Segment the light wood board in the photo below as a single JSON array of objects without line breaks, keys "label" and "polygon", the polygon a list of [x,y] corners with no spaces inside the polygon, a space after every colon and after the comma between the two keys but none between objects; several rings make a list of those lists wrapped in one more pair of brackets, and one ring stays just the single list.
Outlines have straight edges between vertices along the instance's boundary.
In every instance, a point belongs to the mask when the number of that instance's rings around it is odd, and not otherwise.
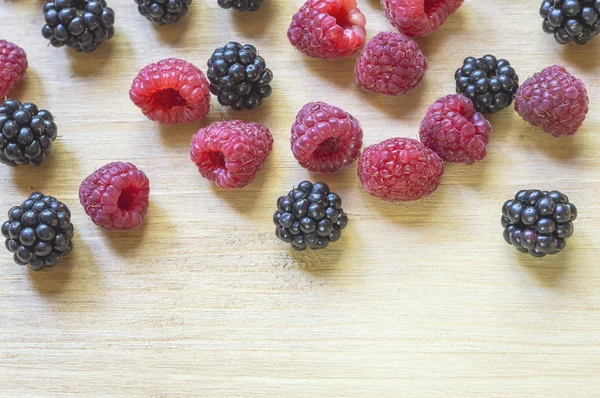
[{"label": "light wood board", "polygon": [[[39,32],[43,23],[40,0],[0,2],[0,37],[17,43],[26,49],[31,64],[26,79],[11,95],[53,111],[60,129],[53,154],[41,168],[0,168],[0,211],[4,212],[36,189],[58,197],[71,208],[76,229],[75,250],[62,264],[47,272],[35,273],[13,263],[9,252],[0,252],[0,397],[425,397],[587,397],[600,396],[600,276],[599,255],[600,37],[583,47],[558,45],[540,29],[539,0],[470,0],[433,36],[418,40],[430,62],[424,83],[408,96],[392,98],[361,92],[353,82],[354,57],[331,61],[306,58],[289,45],[285,29],[302,1],[267,0],[259,14],[236,14],[219,8],[214,0],[194,0],[191,12],[179,24],[156,29],[138,14],[133,0],[109,0],[117,16],[117,36],[90,55],[49,47]],[[453,73],[465,57],[490,53],[509,59],[523,79],[551,64],[562,64],[587,83],[591,104],[590,114],[579,134],[557,140],[524,123],[511,108],[490,118],[494,128],[486,160],[474,166],[448,165],[442,187],[425,201],[396,205],[368,197],[359,184],[354,166],[334,176],[314,177],[300,167],[290,153],[289,130],[297,111],[308,101],[324,100],[349,111],[363,124],[366,146],[394,136],[416,137],[421,119],[432,101],[454,91]],[[165,57],[181,57],[206,70],[205,63],[215,48],[231,40],[255,44],[275,74],[273,96],[256,112],[233,113],[213,102],[209,117],[194,126],[160,127],[147,120],[128,98],[130,83],[141,67]],[[273,131],[276,147],[259,179],[242,191],[220,191],[201,177],[188,157],[190,139],[197,129],[212,122],[236,118],[261,122]],[[520,188],[535,188],[563,190],[580,209],[575,234],[564,253],[540,260],[525,257],[503,242],[500,221],[500,206]],[[277,197],[305,178],[322,179],[342,196],[351,221],[341,241],[320,253],[293,253],[275,238],[271,219]],[[77,201],[79,182],[101,165],[115,160],[134,162],[151,178],[151,206],[143,229],[127,233],[108,233],[94,226]],[[367,18],[368,38],[391,27],[376,0],[359,2]]]}]

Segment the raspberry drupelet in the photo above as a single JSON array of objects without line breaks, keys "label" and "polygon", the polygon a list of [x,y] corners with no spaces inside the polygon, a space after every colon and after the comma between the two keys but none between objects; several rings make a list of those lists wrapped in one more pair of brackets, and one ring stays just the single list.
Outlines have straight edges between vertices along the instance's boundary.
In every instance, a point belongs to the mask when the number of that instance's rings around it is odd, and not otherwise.
[{"label": "raspberry drupelet", "polygon": [[427,36],[439,28],[445,21],[452,14],[463,4],[464,0],[381,0],[387,17],[390,21],[400,32],[410,36]]},{"label": "raspberry drupelet", "polygon": [[17,83],[21,81],[25,74],[28,64],[27,56],[24,50],[18,46],[10,42],[4,40],[0,40],[0,99],[4,99]]},{"label": "raspberry drupelet", "polygon": [[192,64],[184,60],[175,58],[169,58],[149,65],[142,69],[133,81],[129,94],[134,104],[141,109],[145,116],[152,120],[164,125],[190,123],[200,120],[210,111],[210,92],[209,83],[203,72]]},{"label": "raspberry drupelet", "polygon": [[357,61],[355,68],[355,80],[362,89],[387,95],[395,95],[406,94],[418,86],[422,81],[427,68],[427,60],[420,50],[416,42],[401,34],[390,32],[381,32],[371,39],[365,47]]},{"label": "raspberry drupelet", "polygon": [[569,73],[564,67],[555,65],[547,68],[535,74],[524,82],[515,95],[515,109],[523,119],[532,125],[539,127],[544,131],[557,137],[575,134],[583,123],[588,112],[589,100],[584,82]]},{"label": "raspberry drupelet", "polygon": [[334,173],[352,164],[358,158],[362,145],[363,131],[358,121],[352,116],[341,109],[322,102],[313,102],[306,105],[300,110],[292,127],[291,144],[292,151],[301,166],[313,172],[326,173]]},{"label": "raspberry drupelet", "polygon": [[305,54],[312,57],[330,59],[343,57],[355,54],[364,43],[366,35],[366,18],[357,7],[357,0],[308,0],[294,16],[287,33],[290,43],[300,51]]},{"label": "raspberry drupelet", "polygon": [[257,123],[234,120],[235,121],[218,122],[200,130],[193,137],[190,155],[203,177],[213,182],[222,189],[242,188],[251,183],[262,169],[267,158],[272,150],[273,138],[268,128]]},{"label": "raspberry drupelet", "polygon": [[437,189],[440,184],[444,170],[444,165],[442,160],[435,152],[416,140],[408,138],[392,138],[368,147],[364,150],[359,159],[358,174],[361,184],[368,193],[376,197],[390,201],[410,201],[424,198]]},{"label": "raspberry drupelet", "polygon": [[148,176],[131,163],[113,162],[102,167],[86,178],[81,184],[79,191],[80,202],[87,214],[95,224],[108,230],[132,230],[141,226],[146,215],[149,205],[149,194],[150,190]]},{"label": "raspberry drupelet", "polygon": [[426,115],[421,124],[419,133],[420,139],[423,144],[436,152],[444,161],[469,164],[482,160],[487,154],[487,146],[492,127],[482,114],[476,111],[471,100],[459,94],[453,94],[439,99],[429,107]]}]

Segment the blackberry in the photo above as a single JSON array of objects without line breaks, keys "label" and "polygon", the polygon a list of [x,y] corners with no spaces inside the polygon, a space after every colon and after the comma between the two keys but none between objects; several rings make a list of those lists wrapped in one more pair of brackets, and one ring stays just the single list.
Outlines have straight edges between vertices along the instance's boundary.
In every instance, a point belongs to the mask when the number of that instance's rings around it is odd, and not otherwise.
[{"label": "blackberry", "polygon": [[72,240],[74,233],[74,228],[70,220],[71,214],[66,205],[51,196],[46,196],[39,192],[34,192],[21,205],[11,208],[8,213],[8,220],[1,225],[1,233],[6,239],[5,244],[7,249],[14,254],[14,261],[20,265],[28,265],[31,269],[38,271],[55,265],[72,250],[73,245]]},{"label": "blackberry", "polygon": [[210,91],[217,96],[220,105],[229,106],[235,110],[254,109],[262,104],[263,100],[271,95],[272,91],[270,84],[273,78],[273,72],[266,67],[265,60],[260,56],[254,46],[247,44],[243,46],[235,42],[231,42],[226,45],[215,50],[208,62],[207,76],[210,82]]},{"label": "blackberry", "polygon": [[342,231],[348,223],[348,218],[342,208],[342,200],[340,196],[330,191],[328,186],[320,181],[314,184],[308,181],[304,181],[286,195],[279,198],[277,204],[278,210],[274,213],[273,220],[276,226],[276,236],[281,240],[292,245],[293,249],[300,251],[310,248],[316,250],[326,248],[330,242],[335,242],[340,239]]},{"label": "blackberry", "polygon": [[18,101],[8,99],[0,107],[0,162],[10,166],[27,165],[39,166],[51,151],[53,142],[57,136],[57,128],[52,115],[48,110],[39,110],[35,104],[29,103],[22,104]]},{"label": "blackberry", "polygon": [[492,114],[509,107],[512,103],[516,92],[519,86],[519,79],[515,71],[507,60],[502,59],[498,60],[492,55],[486,55],[482,58],[477,59],[473,57],[469,57],[464,60],[462,67],[458,68],[455,74],[456,86],[457,93],[461,94],[472,100],[477,111],[483,113],[488,113]]},{"label": "blackberry", "polygon": [[567,239],[573,235],[574,228],[572,223],[577,217],[577,208],[569,200],[567,196],[557,191],[523,190],[517,193],[514,199],[509,200],[503,205],[501,222],[504,229],[504,238],[507,243],[515,246],[520,252],[529,253],[535,257],[543,257],[548,254],[557,254],[565,248]]},{"label": "blackberry", "polygon": [[134,0],[138,6],[139,13],[147,19],[157,25],[163,25],[176,22],[187,13],[191,4],[192,0]]},{"label": "blackberry", "polygon": [[115,21],[115,12],[107,6],[105,0],[55,0],[44,3],[43,10],[46,24],[42,29],[42,36],[49,40],[51,45],[55,47],[61,47],[65,45],[80,52],[92,52],[104,41],[112,38],[115,33],[114,25]]},{"label": "blackberry", "polygon": [[540,15],[544,20],[542,26],[543,30],[549,34],[553,34],[556,41],[560,44],[566,44],[570,42],[574,42],[578,44],[584,44],[600,33],[600,0],[543,0],[540,9]]},{"label": "blackberry", "polygon": [[252,12],[258,10],[263,2],[263,0],[218,0],[218,4],[221,8],[228,9],[232,8],[236,11],[247,11]]}]

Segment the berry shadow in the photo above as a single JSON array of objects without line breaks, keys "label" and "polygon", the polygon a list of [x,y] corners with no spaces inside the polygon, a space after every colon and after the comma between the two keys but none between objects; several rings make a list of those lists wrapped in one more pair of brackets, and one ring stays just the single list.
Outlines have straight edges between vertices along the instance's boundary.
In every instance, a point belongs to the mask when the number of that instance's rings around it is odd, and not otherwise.
[{"label": "berry shadow", "polygon": [[264,21],[274,21],[279,12],[278,8],[283,2],[268,0],[263,3],[258,11],[252,12],[239,12],[232,10],[221,10],[223,11],[231,13],[231,18],[235,25],[236,30],[244,37],[255,37],[263,35],[267,26],[270,25]]},{"label": "berry shadow", "polygon": [[24,79],[17,84],[7,97],[18,99],[22,102],[32,102],[38,104],[41,109],[45,107],[44,101],[46,100],[45,90],[42,78],[39,75],[35,69],[28,68]]},{"label": "berry shadow", "polygon": [[409,93],[403,95],[391,96],[367,91],[357,87],[356,88],[364,102],[364,106],[372,106],[396,119],[402,119],[408,115],[414,113],[415,111],[420,105],[427,90],[427,79],[424,79],[421,84]]},{"label": "berry shadow", "polygon": [[560,51],[561,56],[564,61],[569,64],[574,64],[578,67],[586,71],[597,69],[600,65],[600,61],[597,55],[600,51],[600,38],[592,39],[592,40],[584,45],[579,45],[572,43],[561,46],[563,51]]},{"label": "berry shadow", "polygon": [[[152,213],[154,213],[154,206],[151,201],[144,223],[138,229],[126,231],[111,231],[101,228],[101,230],[106,240],[114,251],[121,256],[126,257],[133,257],[137,251],[138,247],[142,242],[151,222]],[[161,229],[165,227],[162,225]]]},{"label": "berry shadow", "polygon": [[195,12],[193,6],[189,8],[189,12],[178,21],[178,22],[160,26],[156,25],[152,22],[148,21],[152,25],[156,35],[161,41],[170,45],[175,45],[180,43],[182,38],[187,31],[192,19]]},{"label": "berry shadow", "polygon": [[[78,52],[73,49],[64,47],[64,49],[71,61],[71,69],[72,73],[78,76],[88,76],[97,74],[111,61],[115,43],[114,44],[115,38],[104,42],[94,51],[89,53],[83,52]],[[119,66],[114,64],[114,59],[110,67],[118,70]]]},{"label": "berry shadow", "polygon": [[359,54],[341,58],[324,60],[311,57],[304,55],[300,52],[296,52],[300,58],[301,57],[304,64],[312,73],[318,75],[327,84],[331,83],[341,87],[351,87],[354,83],[354,67]]},{"label": "berry shadow", "polygon": [[519,265],[532,275],[541,286],[555,288],[560,287],[560,282],[568,272],[572,265],[573,258],[571,253],[575,250],[571,244],[571,240],[568,241],[566,249],[561,253],[554,255],[548,255],[542,258],[535,258],[527,254],[515,252]]}]

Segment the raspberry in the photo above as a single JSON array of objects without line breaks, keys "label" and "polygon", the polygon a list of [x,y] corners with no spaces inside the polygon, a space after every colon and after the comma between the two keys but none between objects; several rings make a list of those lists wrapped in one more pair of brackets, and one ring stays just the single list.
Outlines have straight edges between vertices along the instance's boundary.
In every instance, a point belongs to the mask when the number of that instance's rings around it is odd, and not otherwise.
[{"label": "raspberry", "polygon": [[366,148],[359,158],[358,175],[361,183],[366,191],[372,195],[390,201],[408,201],[420,199],[429,195],[439,187],[444,171],[444,165],[442,160],[435,152],[416,140],[407,138],[392,138]]},{"label": "raspberry", "polygon": [[352,164],[358,158],[362,145],[363,131],[358,121],[352,116],[341,109],[322,102],[312,102],[304,106],[297,115],[292,127],[291,146],[294,156],[302,166],[312,172],[333,173]]},{"label": "raspberry", "polygon": [[582,81],[570,74],[564,67],[555,65],[547,68],[535,74],[524,82],[515,95],[515,109],[523,119],[534,126],[540,127],[546,132],[557,137],[574,134],[584,122],[588,109],[589,101],[585,85]]},{"label": "raspberry", "polygon": [[294,16],[288,31],[288,38],[291,44],[300,51],[311,57],[329,59],[338,58],[354,54],[364,43],[366,35],[366,18],[357,7],[357,0],[308,0]]},{"label": "raspberry", "polygon": [[269,129],[257,123],[234,120],[235,121],[218,122],[200,130],[193,136],[190,157],[197,166],[202,176],[212,181],[218,186],[225,189],[238,188],[244,187],[253,181],[262,168],[273,147],[273,139]]},{"label": "raspberry", "polygon": [[25,74],[28,64],[26,53],[23,49],[12,43],[4,40],[0,40],[0,98],[4,99],[17,83],[21,81]]},{"label": "raspberry", "polygon": [[129,93],[131,99],[149,119],[164,125],[183,123],[192,123],[201,119],[209,112],[210,104],[210,94],[209,83],[202,71],[187,61],[175,58],[169,58],[147,66],[141,70],[134,80]]},{"label": "raspberry", "polygon": [[439,28],[451,14],[452,14],[463,4],[464,0],[382,0],[382,4],[385,10],[386,16],[399,31],[409,36],[427,36]]},{"label": "raspberry", "polygon": [[106,165],[97,170],[85,179],[80,186],[79,193],[80,202],[85,211],[95,224],[109,230],[129,230],[138,228],[143,222],[149,206],[149,181],[145,173],[130,163],[114,162]]},{"label": "raspberry", "polygon": [[492,127],[482,114],[475,111],[472,101],[462,95],[454,94],[438,99],[434,104],[430,106],[421,124],[419,135],[422,143],[434,151],[445,161],[469,164],[482,160],[487,155],[487,145]]},{"label": "raspberry", "polygon": [[427,60],[414,41],[399,33],[381,32],[371,39],[362,52],[355,65],[355,79],[359,86],[365,90],[390,95],[406,94],[420,84],[427,68]]}]

